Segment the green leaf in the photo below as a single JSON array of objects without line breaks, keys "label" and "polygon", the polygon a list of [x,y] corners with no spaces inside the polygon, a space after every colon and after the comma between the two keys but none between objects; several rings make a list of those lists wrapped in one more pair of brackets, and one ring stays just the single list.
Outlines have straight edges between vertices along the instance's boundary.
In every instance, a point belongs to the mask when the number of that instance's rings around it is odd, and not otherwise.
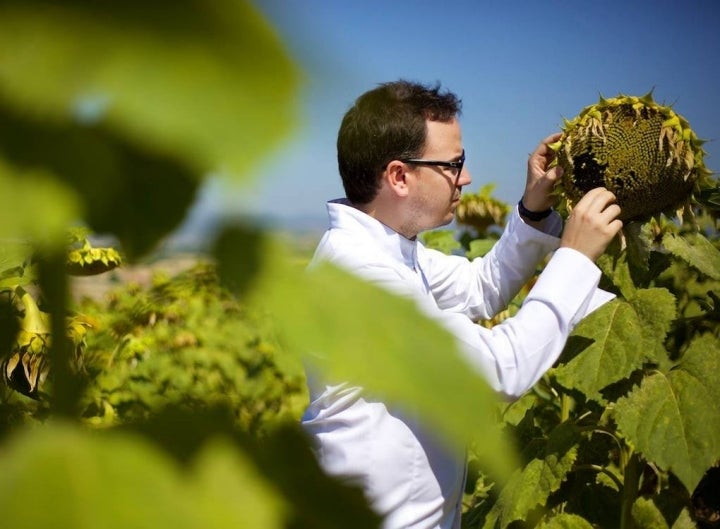
[{"label": "green leaf", "polygon": [[10,103],[30,115],[48,117],[57,124],[72,122],[88,125],[102,125],[134,143],[181,161],[197,173],[218,169],[235,177],[245,177],[250,167],[268,153],[278,139],[288,133],[295,118],[298,75],[278,37],[250,2],[229,0],[140,1],[108,2],[7,0],[0,9],[0,89]]},{"label": "green leaf", "polygon": [[197,511],[204,513],[204,527],[236,527],[278,528],[285,527],[284,516],[289,509],[278,496],[269,483],[254,477],[257,473],[255,465],[226,439],[213,439],[203,449],[193,463],[195,493],[194,498],[197,502]]},{"label": "green leaf", "polygon": [[696,193],[695,193],[694,197],[697,202],[709,210],[720,211],[720,185],[715,186],[717,187],[703,189]]},{"label": "green leaf", "polygon": [[[32,246],[28,242],[19,240],[5,239],[0,245],[0,291],[5,290],[13,290],[17,286],[23,286],[28,284],[34,279],[32,268],[28,265],[32,254]],[[0,182],[3,180],[0,175]],[[0,193],[2,186],[0,183]]]},{"label": "green leaf", "polygon": [[423,243],[426,247],[438,250],[446,254],[452,254],[452,252],[461,248],[461,244],[455,239],[455,232],[451,230],[435,230],[421,234]]},{"label": "green leaf", "polygon": [[[180,224],[194,200],[199,183],[198,175],[173,158],[164,156],[140,144],[132,143],[106,126],[86,126],[73,123],[57,123],[20,114],[0,102],[0,148],[7,160],[17,168],[15,177],[2,187],[13,186],[13,191],[2,197],[6,200],[14,200],[13,204],[27,204],[25,208],[14,207],[9,210],[21,220],[28,216],[27,221],[17,227],[20,236],[34,236],[34,232],[65,232],[70,222],[82,217],[94,232],[116,234],[125,253],[132,259],[150,251],[157,242]],[[47,173],[43,186],[25,174],[38,165]],[[21,177],[24,184],[16,184]]]},{"label": "green leaf", "polygon": [[689,234],[682,236],[671,233],[667,233],[663,238],[663,246],[671,253],[710,278],[716,280],[720,280],[720,251],[700,233]]},{"label": "green leaf", "polygon": [[581,390],[588,398],[602,403],[604,399],[600,392],[604,388],[627,377],[635,370],[641,367],[645,356],[643,348],[638,346],[638,337],[643,336],[642,322],[632,305],[621,300],[614,300],[593,312],[580,322],[571,335],[560,359],[560,364],[550,372],[564,388]]},{"label": "green leaf", "polygon": [[649,265],[650,247],[651,236],[649,232],[649,224],[638,222],[629,222],[624,225],[622,231],[625,239],[627,259],[631,272],[641,273],[647,271]]},{"label": "green leaf", "polygon": [[520,471],[516,472],[502,490],[498,499],[487,517],[486,528],[495,527],[505,528],[514,520],[524,520],[531,511],[545,504],[550,494],[558,489],[576,460],[580,436],[576,428],[570,423],[562,423],[552,431],[540,456],[533,459]]},{"label": "green leaf", "polygon": [[655,288],[651,289],[639,289],[628,301],[637,315],[642,333],[642,340],[639,345],[646,359],[662,365],[668,361],[664,340],[670,329],[677,312],[675,297],[667,290],[663,288]]},{"label": "green leaf", "polygon": [[[434,321],[419,312],[413,301],[395,296],[340,269],[324,264],[311,272],[304,272],[301,263],[292,260],[273,240],[261,240],[261,248],[247,248],[244,243],[255,238],[244,229],[236,228],[221,237],[223,251],[219,257],[221,276],[230,284],[251,284],[254,303],[269,310],[278,323],[279,329],[291,347],[305,355],[305,361],[330,381],[350,381],[365,388],[369,393],[379,395],[391,405],[410,406],[447,442],[459,450],[478,432],[482,432],[483,461],[504,476],[512,465],[512,452],[500,431],[496,408],[498,397],[479,374],[472,371],[459,355],[454,338]],[[237,271],[234,263],[247,262],[256,273],[248,283],[247,270]]]},{"label": "green leaf", "polygon": [[[287,527],[322,529],[372,529],[380,526],[380,516],[372,511],[360,487],[326,474],[320,467],[309,445],[307,437],[297,422],[283,424],[259,437],[243,435],[231,421],[233,408],[185,409],[171,406],[162,410],[149,421],[134,424],[132,428],[157,444],[183,464],[193,467],[201,476],[199,487],[224,487],[222,482],[213,482],[213,469],[204,468],[209,458],[203,455],[216,440],[232,439],[253,464],[254,473],[260,474],[285,501],[277,507],[287,513]],[[222,498],[232,497],[239,478],[249,473],[231,466],[225,473],[230,487],[227,493],[219,493],[221,501],[233,505],[235,501]],[[262,487],[262,483],[242,481],[243,486]],[[234,527],[265,527],[242,522]],[[227,458],[216,458],[211,450],[209,454],[219,464]],[[206,491],[211,496],[213,491]]]},{"label": "green leaf", "polygon": [[597,265],[603,274],[602,282],[607,278],[611,285],[603,285],[601,281],[600,287],[612,291],[617,291],[626,299],[632,297],[637,289],[635,282],[630,272],[630,267],[627,261],[627,254],[623,252],[618,255],[603,254],[597,261]]},{"label": "green leaf", "polygon": [[509,404],[502,404],[501,412],[503,421],[508,425],[517,426],[523,419],[528,411],[532,409],[537,404],[539,400],[538,396],[532,391],[528,391],[523,396]]},{"label": "green leaf", "polygon": [[638,529],[669,529],[668,525],[661,512],[651,499],[640,497],[633,503],[631,511],[633,519]]},{"label": "green leaf", "polygon": [[469,242],[469,249],[466,255],[468,259],[473,259],[477,257],[482,257],[490,251],[497,241],[498,240],[492,239],[476,239]]},{"label": "green leaf", "polygon": [[698,529],[697,525],[690,515],[687,509],[682,509],[682,510],[670,529]]},{"label": "green leaf", "polygon": [[562,513],[551,518],[537,526],[537,529],[593,529],[593,526],[586,520],[582,517],[575,514],[566,513]]},{"label": "green leaf", "polygon": [[210,445],[198,461],[195,472],[182,472],[177,464],[154,446],[137,436],[119,432],[103,433],[84,431],[69,425],[51,424],[16,434],[7,441],[0,452],[0,507],[3,513],[3,525],[19,529],[35,529],[41,527],[53,527],[59,529],[77,529],[99,527],[110,529],[173,527],[179,529],[191,529],[211,526],[219,529],[243,527],[284,527],[279,518],[278,499],[273,491],[256,474],[240,452],[233,452],[226,446]]},{"label": "green leaf", "polygon": [[[27,169],[19,171],[0,160],[0,239],[18,242],[32,240],[37,244],[58,246],[65,243],[65,230],[70,223],[77,218],[81,210],[80,203],[76,194],[66,186],[56,181],[47,172],[36,169]],[[0,138],[4,133],[4,129],[0,126]]]},{"label": "green leaf", "polygon": [[607,278],[612,285],[610,287],[601,284],[600,286],[610,290],[617,290],[626,299],[632,297],[637,289],[634,279],[631,274],[631,268],[627,261],[627,252],[619,252],[615,254],[605,253],[597,260],[597,265],[603,273],[603,279]]},{"label": "green leaf", "polygon": [[667,373],[658,372],[645,378],[639,388],[617,402],[613,414],[620,430],[627,440],[649,460],[654,462],[660,467],[673,472],[690,492],[694,489],[707,468],[720,458],[720,386],[716,376],[720,369],[720,346],[712,335],[703,335],[691,344],[678,367]]}]

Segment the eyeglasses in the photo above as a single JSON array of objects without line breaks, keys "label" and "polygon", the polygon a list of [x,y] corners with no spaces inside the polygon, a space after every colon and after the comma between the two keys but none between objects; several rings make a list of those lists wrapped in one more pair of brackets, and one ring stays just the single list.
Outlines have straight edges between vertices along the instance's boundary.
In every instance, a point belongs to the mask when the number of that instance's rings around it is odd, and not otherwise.
[{"label": "eyeglasses", "polygon": [[419,165],[435,166],[446,167],[457,169],[457,175],[460,175],[465,162],[465,152],[464,149],[458,161],[438,161],[434,160],[412,159],[404,159],[398,160],[404,163]]}]

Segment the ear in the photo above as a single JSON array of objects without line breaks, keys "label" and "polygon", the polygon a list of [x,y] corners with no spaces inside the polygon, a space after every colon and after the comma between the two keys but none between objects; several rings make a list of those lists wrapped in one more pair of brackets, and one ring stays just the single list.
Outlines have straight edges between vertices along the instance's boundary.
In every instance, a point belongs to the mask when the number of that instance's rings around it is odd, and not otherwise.
[{"label": "ear", "polygon": [[402,162],[393,159],[387,166],[383,175],[385,181],[391,191],[398,196],[402,197],[407,196],[409,190],[406,176],[407,166]]}]

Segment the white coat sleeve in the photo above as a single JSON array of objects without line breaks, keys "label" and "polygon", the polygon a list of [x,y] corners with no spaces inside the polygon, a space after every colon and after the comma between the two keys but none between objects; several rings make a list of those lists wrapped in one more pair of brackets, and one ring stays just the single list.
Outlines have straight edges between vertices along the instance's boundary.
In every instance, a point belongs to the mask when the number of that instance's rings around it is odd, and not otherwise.
[{"label": "white coat sleeve", "polygon": [[463,314],[442,310],[428,298],[418,300],[422,310],[450,331],[457,339],[461,353],[472,367],[483,375],[495,390],[510,397],[518,397],[535,384],[547,369],[551,367],[562,351],[572,329],[588,311],[613,297],[597,289],[601,271],[586,256],[572,249],[562,248],[556,251],[543,271],[516,315],[489,329],[476,324]]},{"label": "white coat sleeve", "polygon": [[500,238],[485,256],[470,261],[464,257],[447,255],[421,247],[421,263],[430,289],[439,307],[445,310],[463,313],[474,321],[491,318],[500,311],[505,309],[519,291],[537,271],[537,266],[549,253],[558,248],[560,240],[557,236],[562,228],[562,220],[556,213],[547,219],[543,232],[524,223],[514,210]]}]

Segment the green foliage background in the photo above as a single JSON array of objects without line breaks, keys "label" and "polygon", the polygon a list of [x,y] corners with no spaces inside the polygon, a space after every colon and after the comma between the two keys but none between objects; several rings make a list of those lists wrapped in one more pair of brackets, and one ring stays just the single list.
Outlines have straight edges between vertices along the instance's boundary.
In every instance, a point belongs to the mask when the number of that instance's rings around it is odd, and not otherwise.
[{"label": "green foliage background", "polygon": [[[465,527],[573,527],[674,528],[711,527],[710,520],[719,513],[717,484],[708,489],[703,484],[717,477],[720,458],[720,410],[718,391],[720,360],[720,243],[716,211],[698,206],[676,219],[660,216],[643,223],[628,223],[624,228],[622,241],[616,241],[597,263],[603,272],[602,287],[616,294],[617,298],[589,315],[574,329],[559,361],[528,394],[510,405],[501,406],[502,421],[521,454],[520,466],[507,481],[493,482],[483,470],[471,474],[466,495]],[[496,236],[492,229],[478,233],[478,220],[469,218],[462,233],[436,232],[425,238],[428,245],[472,256],[483,241],[491,242]],[[488,219],[494,202],[485,189],[478,194],[464,196],[465,201],[479,203],[467,207]],[[491,326],[514,314],[522,302],[522,292],[505,313],[485,325]]]}]

